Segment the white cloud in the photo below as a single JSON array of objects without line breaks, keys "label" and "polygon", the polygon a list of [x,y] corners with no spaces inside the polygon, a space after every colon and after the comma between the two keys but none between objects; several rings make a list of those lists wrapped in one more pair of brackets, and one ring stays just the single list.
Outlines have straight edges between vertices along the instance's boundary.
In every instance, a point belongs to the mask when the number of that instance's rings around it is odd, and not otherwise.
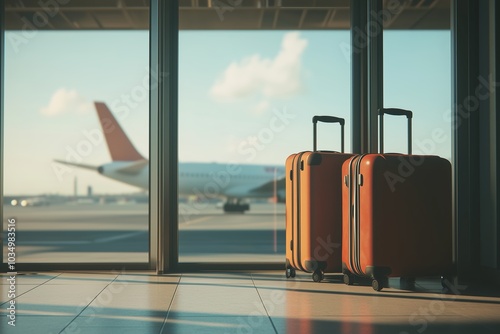
[{"label": "white cloud", "polygon": [[258,104],[252,109],[252,113],[259,115],[265,113],[271,106],[270,102],[265,100],[263,101],[262,101]]},{"label": "white cloud", "polygon": [[239,62],[235,62],[231,63],[211,89],[210,94],[215,98],[222,101],[227,101],[260,93],[267,97],[283,97],[290,96],[302,90],[302,71],[301,56],[308,43],[306,39],[301,38],[298,32],[286,33],[282,41],[281,49],[274,59],[264,59],[258,54],[245,58]]},{"label": "white cloud", "polygon": [[70,113],[74,112],[78,113],[82,113],[92,111],[93,107],[92,103],[88,101],[83,97],[75,90],[69,90],[65,88],[59,88],[52,96],[49,105],[40,109],[41,114],[48,116],[54,116],[66,113]]}]

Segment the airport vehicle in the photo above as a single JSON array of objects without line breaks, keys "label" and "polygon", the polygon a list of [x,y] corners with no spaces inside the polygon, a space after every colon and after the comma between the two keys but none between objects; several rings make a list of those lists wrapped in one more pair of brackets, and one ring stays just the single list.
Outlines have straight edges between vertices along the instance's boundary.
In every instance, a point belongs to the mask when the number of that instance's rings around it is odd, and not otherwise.
[{"label": "airport vehicle", "polygon": [[[387,285],[389,276],[400,277],[404,285],[409,287],[413,286],[416,277],[441,275],[443,280],[452,273],[452,231],[451,166],[449,161],[437,156],[425,155],[411,155],[411,127],[412,111],[398,109],[380,109],[380,153],[356,155],[345,162],[342,168],[343,188],[342,264],[345,284],[350,285],[360,277],[372,278],[372,288],[378,292]],[[407,116],[408,122],[408,155],[400,154],[383,154],[383,114]]]},{"label": "airport vehicle", "polygon": [[[269,198],[276,196],[278,201],[284,201],[284,182],[279,180],[284,178],[284,167],[282,166],[225,163],[179,162],[179,195],[194,196],[201,200],[224,198],[228,201],[223,205],[224,212],[243,212],[250,209],[249,204],[244,202],[245,199],[254,198]],[[105,103],[95,101],[95,105],[102,129],[112,161],[103,165],[97,166],[62,160],[54,160],[59,163],[95,171],[106,177],[144,189],[149,190],[149,161],[139,153]]]},{"label": "airport vehicle", "polygon": [[[342,191],[341,174],[342,164],[353,154],[344,154],[344,133],[345,119],[331,116],[313,116],[313,151],[306,151],[290,155],[286,161],[287,178],[286,187],[286,278],[295,277],[297,270],[312,273],[312,277],[315,282],[321,281],[326,273],[341,273],[342,205]],[[341,129],[341,153],[317,150],[317,122],[340,123]]]}]

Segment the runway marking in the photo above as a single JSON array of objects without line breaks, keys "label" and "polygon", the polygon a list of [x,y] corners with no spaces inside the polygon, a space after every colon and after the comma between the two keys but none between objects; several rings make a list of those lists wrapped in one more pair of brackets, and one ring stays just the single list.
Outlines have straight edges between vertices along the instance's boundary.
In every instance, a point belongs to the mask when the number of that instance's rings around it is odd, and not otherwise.
[{"label": "runway marking", "polygon": [[201,218],[193,219],[188,221],[183,223],[183,224],[188,225],[190,225],[202,222],[207,220],[211,218],[212,217],[199,217]]},{"label": "runway marking", "polygon": [[124,234],[108,237],[98,239],[81,241],[82,240],[68,241],[37,241],[30,243],[33,245],[82,245],[98,243],[106,243],[111,241],[115,241],[130,238],[136,236],[140,234],[146,233],[146,231],[135,231],[137,232],[132,232]]},{"label": "runway marking", "polygon": [[146,231],[139,231],[135,232],[132,232],[125,234],[114,236],[97,239],[93,242],[98,243],[104,243],[106,242],[120,240],[128,238],[141,234],[146,233]]},{"label": "runway marking", "polygon": [[33,241],[35,242],[30,242],[30,245],[78,245],[88,244],[92,243],[89,241]]}]

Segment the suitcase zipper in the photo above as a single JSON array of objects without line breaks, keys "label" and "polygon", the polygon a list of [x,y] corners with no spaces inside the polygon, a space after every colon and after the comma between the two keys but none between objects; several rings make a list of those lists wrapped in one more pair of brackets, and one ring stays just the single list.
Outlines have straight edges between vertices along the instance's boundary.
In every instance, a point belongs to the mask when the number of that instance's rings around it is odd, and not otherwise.
[{"label": "suitcase zipper", "polygon": [[292,236],[292,240],[296,241],[292,247],[296,252],[292,251],[292,254],[296,255],[296,262],[297,268],[303,271],[307,270],[302,266],[301,257],[301,206],[300,208],[301,195],[300,197],[301,191],[300,187],[301,179],[301,172],[303,169],[304,163],[302,157],[305,152],[303,152],[297,156],[296,173],[296,178],[295,183],[297,187],[296,192],[296,199],[297,197],[296,206],[296,231],[295,236]]},{"label": "suitcase zipper", "polygon": [[292,180],[291,185],[292,189],[291,211],[292,215],[291,220],[291,231],[290,250],[292,250],[291,255],[292,266],[297,269],[300,269],[297,264],[297,257],[294,251],[293,252],[294,247],[293,246],[295,242],[296,237],[297,221],[297,207],[298,195],[296,182],[293,182],[293,174],[296,169],[296,160],[298,159],[298,155],[295,155],[292,161],[292,167],[290,171],[290,179]]},{"label": "suitcase zipper", "polygon": [[357,180],[354,191],[355,191],[354,202],[354,234],[355,239],[354,252],[354,270],[360,275],[364,275],[361,265],[361,261],[360,242],[360,229],[361,231],[360,222],[360,188],[362,184],[363,178],[360,172],[360,168],[362,160],[367,154],[363,154],[357,159],[355,166],[355,174],[357,177],[352,179]]},{"label": "suitcase zipper", "polygon": [[345,182],[348,189],[348,205],[349,215],[348,226],[349,230],[348,247],[348,258],[350,270],[354,272],[353,257],[352,244],[353,244],[352,240],[353,236],[353,212],[352,189],[352,166],[353,162],[357,157],[352,157],[349,161],[348,171],[348,175],[345,176]]}]

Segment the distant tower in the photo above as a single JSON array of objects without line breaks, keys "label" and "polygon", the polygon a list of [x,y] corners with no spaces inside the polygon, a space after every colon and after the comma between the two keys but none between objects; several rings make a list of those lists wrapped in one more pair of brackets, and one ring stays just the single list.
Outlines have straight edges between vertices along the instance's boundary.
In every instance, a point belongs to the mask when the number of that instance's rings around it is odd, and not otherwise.
[{"label": "distant tower", "polygon": [[75,175],[74,182],[74,196],[76,199],[78,195],[77,182],[77,178]]}]

